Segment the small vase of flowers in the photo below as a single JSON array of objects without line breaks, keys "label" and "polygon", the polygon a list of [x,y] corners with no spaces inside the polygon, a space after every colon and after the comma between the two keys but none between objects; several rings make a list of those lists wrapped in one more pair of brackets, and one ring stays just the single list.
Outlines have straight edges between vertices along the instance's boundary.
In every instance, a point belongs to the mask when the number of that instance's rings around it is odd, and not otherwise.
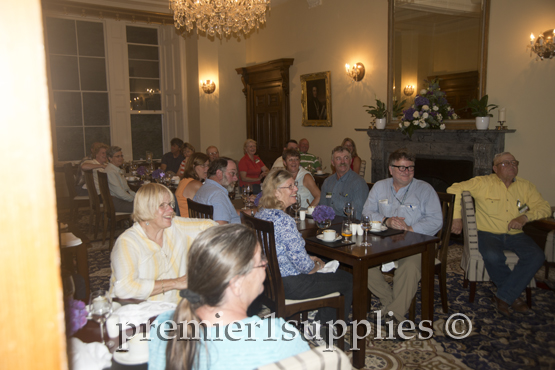
[{"label": "small vase of flowers", "polygon": [[318,227],[322,229],[326,229],[330,227],[332,221],[335,217],[335,213],[332,207],[327,206],[323,205],[319,205],[315,207],[315,208],[312,214],[313,219],[317,223]]},{"label": "small vase of flowers", "polygon": [[161,169],[157,169],[153,171],[151,175],[152,179],[158,183],[160,183],[165,176],[165,174]]},{"label": "small vase of flowers", "polygon": [[458,116],[450,105],[445,97],[445,93],[440,90],[438,79],[430,81],[424,81],[428,83],[428,88],[421,90],[419,94],[415,98],[414,104],[409,108],[403,111],[403,115],[399,124],[399,129],[405,134],[411,137],[414,131],[420,129],[436,129],[445,130],[444,120],[449,119],[457,119]]}]

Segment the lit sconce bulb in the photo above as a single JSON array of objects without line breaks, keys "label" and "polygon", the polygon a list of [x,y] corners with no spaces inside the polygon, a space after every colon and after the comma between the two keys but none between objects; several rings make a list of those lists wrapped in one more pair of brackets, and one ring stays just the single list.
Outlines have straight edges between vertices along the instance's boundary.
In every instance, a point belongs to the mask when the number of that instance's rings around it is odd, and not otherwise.
[{"label": "lit sconce bulb", "polygon": [[346,71],[349,72],[350,66],[349,64],[345,64]]},{"label": "lit sconce bulb", "polygon": [[533,34],[534,33],[531,33],[530,38],[530,43],[532,46],[535,38]]}]

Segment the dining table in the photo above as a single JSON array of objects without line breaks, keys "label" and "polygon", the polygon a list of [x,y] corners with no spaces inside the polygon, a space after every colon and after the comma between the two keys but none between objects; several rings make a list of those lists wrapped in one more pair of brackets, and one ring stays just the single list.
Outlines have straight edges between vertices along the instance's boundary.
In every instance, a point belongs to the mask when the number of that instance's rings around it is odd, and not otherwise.
[{"label": "dining table", "polygon": [[[324,242],[316,242],[310,239],[318,233],[318,227],[312,219],[306,219],[296,225],[305,240],[305,249],[311,254],[330,260],[337,260],[352,271],[353,281],[352,321],[357,323],[367,319],[368,305],[368,291],[367,287],[368,269],[386,263],[413,255],[422,254],[421,265],[421,320],[428,322],[425,326],[431,328],[433,324],[435,249],[435,244],[439,242],[439,238],[407,231],[391,236],[382,236],[369,232],[368,236],[372,245],[367,247],[359,245],[363,242],[363,236],[352,237],[353,244],[335,247],[326,246]],[[357,325],[357,332],[358,336],[356,350],[353,350],[353,367],[362,369],[365,365],[365,350],[366,346],[365,329],[364,325]],[[336,216],[329,228],[339,231],[343,217]]]}]

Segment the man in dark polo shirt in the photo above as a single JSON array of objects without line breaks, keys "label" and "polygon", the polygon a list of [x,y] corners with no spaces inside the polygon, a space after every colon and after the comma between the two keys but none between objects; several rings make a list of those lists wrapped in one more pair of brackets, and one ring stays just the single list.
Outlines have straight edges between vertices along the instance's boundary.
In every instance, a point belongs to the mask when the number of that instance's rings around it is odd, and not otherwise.
[{"label": "man in dark polo shirt", "polygon": [[181,146],[183,145],[183,141],[178,138],[173,138],[171,141],[171,147],[170,152],[163,155],[161,163],[161,170],[166,172],[169,171],[176,173],[178,172],[181,162],[185,159],[181,151]]}]

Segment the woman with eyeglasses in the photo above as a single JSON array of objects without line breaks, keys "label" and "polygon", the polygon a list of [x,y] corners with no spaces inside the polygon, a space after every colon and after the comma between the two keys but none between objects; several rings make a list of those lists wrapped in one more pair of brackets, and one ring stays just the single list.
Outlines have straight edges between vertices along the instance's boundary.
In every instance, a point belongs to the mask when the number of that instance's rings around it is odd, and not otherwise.
[{"label": "woman with eyeglasses", "polygon": [[270,171],[263,184],[262,195],[259,201],[259,210],[254,217],[264,220],[273,222],[276,246],[277,257],[284,288],[285,298],[295,300],[318,297],[335,292],[339,292],[344,295],[345,305],[345,318],[337,318],[334,308],[325,307],[319,310],[315,320],[320,320],[323,330],[326,322],[330,320],[347,319],[349,314],[352,301],[352,275],[339,269],[334,273],[315,273],[326,265],[319,257],[309,256],[305,248],[305,241],[297,228],[295,220],[284,211],[295,202],[298,189],[295,185],[293,176],[287,170],[279,169]]},{"label": "woman with eyeglasses", "polygon": [[[308,344],[302,339],[298,331],[281,318],[262,319],[257,316],[248,317],[246,308],[264,291],[265,270],[267,263],[263,258],[262,252],[256,236],[249,228],[239,224],[229,224],[215,227],[200,233],[191,246],[187,258],[188,271],[187,278],[187,288],[180,291],[182,299],[175,311],[170,311],[159,315],[151,331],[151,341],[149,345],[149,370],[179,370],[188,369],[232,370],[253,369],[309,350]],[[192,326],[185,323],[202,323],[199,330],[192,332]],[[158,333],[164,333],[166,338],[173,338],[168,340]],[[178,324],[171,329],[171,322]]]},{"label": "woman with eyeglasses", "polygon": [[195,195],[206,179],[208,168],[210,163],[209,158],[206,154],[198,152],[192,155],[185,169],[184,176],[181,180],[175,193],[180,213],[182,217],[189,217],[188,210],[187,199],[193,199]]},{"label": "woman with eyeglasses", "polygon": [[136,299],[157,301],[178,302],[178,291],[187,287],[185,262],[188,248],[199,232],[218,224],[211,220],[192,219],[176,217],[173,210],[174,205],[172,192],[162,184],[151,183],[141,187],[135,196],[133,217],[134,225],[119,236],[111,253],[111,294],[116,297],[126,299],[132,298]]}]

